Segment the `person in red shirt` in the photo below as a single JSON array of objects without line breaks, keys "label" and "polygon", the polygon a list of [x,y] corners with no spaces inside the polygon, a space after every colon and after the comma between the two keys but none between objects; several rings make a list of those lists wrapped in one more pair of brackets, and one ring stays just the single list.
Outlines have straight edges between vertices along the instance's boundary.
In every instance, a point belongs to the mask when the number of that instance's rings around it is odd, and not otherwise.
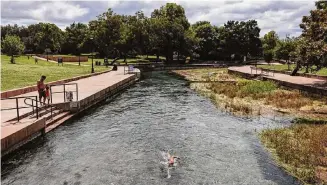
[{"label": "person in red shirt", "polygon": [[50,89],[48,85],[46,85],[46,88],[45,93],[48,104],[50,104]]},{"label": "person in red shirt", "polygon": [[39,97],[39,101],[42,106],[42,97],[44,98],[43,100],[43,104],[45,104],[46,95],[45,92],[45,86],[44,82],[46,78],[46,76],[42,75],[40,80],[38,81],[37,82],[37,86]]}]

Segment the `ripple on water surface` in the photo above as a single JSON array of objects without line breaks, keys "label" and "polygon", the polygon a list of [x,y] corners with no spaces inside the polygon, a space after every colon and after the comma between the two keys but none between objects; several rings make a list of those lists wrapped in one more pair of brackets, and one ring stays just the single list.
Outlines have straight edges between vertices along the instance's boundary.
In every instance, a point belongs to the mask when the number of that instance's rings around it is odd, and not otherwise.
[{"label": "ripple on water surface", "polygon": [[[43,139],[36,140],[25,149],[18,152],[10,158],[2,162],[2,184],[32,185],[85,184],[181,184],[247,184],[251,185],[276,184],[297,184],[293,179],[277,167],[258,141],[256,130],[288,124],[289,121],[282,118],[277,122],[270,119],[244,119],[236,117],[217,109],[209,100],[200,96],[185,86],[185,82],[170,76],[165,73],[154,73],[125,92],[114,100],[91,111],[84,116],[62,126],[50,133]],[[167,179],[167,172],[161,163],[162,159],[161,152],[168,150],[181,157],[179,166],[171,171],[171,178]]]}]

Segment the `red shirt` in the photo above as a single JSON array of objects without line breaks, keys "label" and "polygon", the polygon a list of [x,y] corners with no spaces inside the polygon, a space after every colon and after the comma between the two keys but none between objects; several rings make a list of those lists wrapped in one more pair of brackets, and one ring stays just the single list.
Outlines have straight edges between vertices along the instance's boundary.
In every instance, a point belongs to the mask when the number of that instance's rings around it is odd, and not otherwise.
[{"label": "red shirt", "polygon": [[38,90],[45,89],[45,87],[44,82],[40,81],[39,82],[38,80],[37,85]]},{"label": "red shirt", "polygon": [[46,89],[45,93],[47,98],[48,96],[49,98],[49,89]]}]

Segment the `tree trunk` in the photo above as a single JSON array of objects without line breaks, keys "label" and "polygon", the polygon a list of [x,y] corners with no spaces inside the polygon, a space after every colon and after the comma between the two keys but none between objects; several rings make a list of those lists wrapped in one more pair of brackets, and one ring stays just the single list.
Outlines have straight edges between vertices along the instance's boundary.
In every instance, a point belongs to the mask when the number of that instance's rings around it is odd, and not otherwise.
[{"label": "tree trunk", "polygon": [[306,68],[306,69],[305,73],[309,73],[309,65],[307,63]]},{"label": "tree trunk", "polygon": [[166,63],[168,63],[170,61],[168,51],[166,54]]},{"label": "tree trunk", "polygon": [[292,71],[291,76],[295,76],[297,73],[299,69],[299,66],[297,62],[296,68]]},{"label": "tree trunk", "polygon": [[179,59],[180,55],[178,51],[177,54],[177,59],[179,63]]},{"label": "tree trunk", "polygon": [[14,59],[14,55],[12,55],[11,58],[11,63],[14,64],[15,63]]},{"label": "tree trunk", "polygon": [[290,71],[290,62],[291,61],[287,60],[286,61],[288,65],[288,71]]}]

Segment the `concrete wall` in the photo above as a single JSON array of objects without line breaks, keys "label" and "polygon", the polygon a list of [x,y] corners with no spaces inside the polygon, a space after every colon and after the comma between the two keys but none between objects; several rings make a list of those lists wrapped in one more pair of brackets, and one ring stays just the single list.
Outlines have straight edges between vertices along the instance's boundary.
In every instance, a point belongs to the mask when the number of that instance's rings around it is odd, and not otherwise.
[{"label": "concrete wall", "polygon": [[39,119],[27,126],[1,139],[1,154],[2,156],[17,148],[25,142],[32,138],[37,134],[43,133],[45,128],[46,121],[45,118],[41,118],[43,119]]}]

